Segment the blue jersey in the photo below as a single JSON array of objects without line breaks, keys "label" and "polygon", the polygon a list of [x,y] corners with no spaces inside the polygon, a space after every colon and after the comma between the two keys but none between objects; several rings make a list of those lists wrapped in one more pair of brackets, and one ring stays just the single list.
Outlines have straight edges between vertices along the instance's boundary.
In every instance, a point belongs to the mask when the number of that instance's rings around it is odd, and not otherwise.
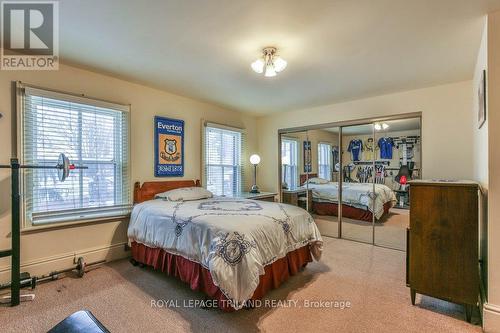
[{"label": "blue jersey", "polygon": [[378,146],[380,149],[380,158],[383,159],[392,159],[394,143],[392,138],[388,137],[383,137],[378,140]]},{"label": "blue jersey", "polygon": [[351,140],[348,147],[348,152],[350,152],[352,161],[359,161],[360,159],[361,151],[363,151],[363,144],[362,140],[358,139],[353,139],[355,140]]}]

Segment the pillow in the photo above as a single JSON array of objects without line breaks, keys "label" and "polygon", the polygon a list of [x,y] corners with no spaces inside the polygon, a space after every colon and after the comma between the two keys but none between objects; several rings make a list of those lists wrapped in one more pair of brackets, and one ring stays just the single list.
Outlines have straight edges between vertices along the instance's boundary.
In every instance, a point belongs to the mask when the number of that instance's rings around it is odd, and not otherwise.
[{"label": "pillow", "polygon": [[306,183],[313,184],[327,184],[330,182],[326,179],[317,177],[312,177],[314,178],[310,178]]},{"label": "pillow", "polygon": [[201,187],[187,187],[185,188],[181,188],[172,190],[157,194],[155,198],[160,198],[165,199],[169,201],[188,201],[204,199],[213,197],[213,193]]}]

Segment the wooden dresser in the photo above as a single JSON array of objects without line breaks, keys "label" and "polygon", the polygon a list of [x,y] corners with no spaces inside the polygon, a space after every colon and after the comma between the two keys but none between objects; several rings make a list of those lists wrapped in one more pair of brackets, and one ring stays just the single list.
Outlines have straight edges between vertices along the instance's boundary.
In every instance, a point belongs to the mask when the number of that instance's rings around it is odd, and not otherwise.
[{"label": "wooden dresser", "polygon": [[407,284],[410,288],[412,304],[415,304],[415,295],[418,293],[464,305],[466,310],[466,319],[470,322],[472,309],[477,305],[480,293],[478,244],[479,240],[478,222],[479,216],[479,186],[476,182],[462,181],[453,182],[443,181],[422,181],[410,181],[410,226],[407,232]]}]

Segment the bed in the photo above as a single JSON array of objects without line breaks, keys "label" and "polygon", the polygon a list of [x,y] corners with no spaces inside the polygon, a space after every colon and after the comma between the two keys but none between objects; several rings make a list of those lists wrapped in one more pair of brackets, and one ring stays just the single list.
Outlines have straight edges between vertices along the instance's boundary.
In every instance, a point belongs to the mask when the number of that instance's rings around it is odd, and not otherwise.
[{"label": "bed", "polygon": [[298,272],[314,259],[319,260],[321,254],[322,240],[313,218],[304,210],[295,206],[255,200],[216,197],[190,201],[169,201],[155,198],[156,194],[170,190],[181,188],[200,186],[199,181],[166,181],[158,182],[135,183],[134,191],[134,207],[131,214],[128,234],[133,260],[152,267],[189,284],[192,289],[204,292],[222,309],[228,311],[237,310],[247,305],[249,300],[261,299],[269,290],[276,288],[290,277]]},{"label": "bed", "polygon": [[[342,213],[343,217],[363,221],[371,222],[375,214],[375,222],[383,222],[383,218],[396,203],[396,197],[394,193],[388,186],[381,184],[375,184],[375,192],[373,192],[373,183],[348,183],[344,182],[342,193]],[[312,203],[312,210],[315,214],[322,215],[329,215],[338,216],[338,182],[330,182],[326,184],[307,184],[313,196]],[[308,176],[304,174],[300,176],[300,183],[303,187]],[[317,174],[309,174],[309,179],[317,176]]]}]

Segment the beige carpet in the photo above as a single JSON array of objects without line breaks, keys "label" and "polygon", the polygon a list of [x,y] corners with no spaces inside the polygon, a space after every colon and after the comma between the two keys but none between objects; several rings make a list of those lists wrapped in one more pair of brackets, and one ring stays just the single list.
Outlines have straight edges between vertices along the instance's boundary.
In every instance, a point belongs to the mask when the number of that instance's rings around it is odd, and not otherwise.
[{"label": "beige carpet", "polygon": [[402,252],[344,240],[325,238],[324,256],[320,263],[312,263],[304,271],[293,277],[280,288],[267,295],[267,299],[282,300],[297,300],[300,306],[305,300],[350,301],[352,307],[344,309],[291,307],[287,308],[259,308],[231,313],[195,308],[151,308],[151,299],[178,300],[203,299],[202,294],[192,291],[183,283],[150,270],[132,266],[125,260],[111,263],[88,273],[81,279],[70,277],[41,285],[37,288],[35,301],[23,303],[16,308],[0,307],[0,331],[5,332],[44,332],[68,315],[80,309],[89,309],[113,332],[308,332],[481,332],[480,326],[472,325],[464,321],[461,307],[427,297],[417,297],[417,306],[411,306],[409,291],[405,285],[404,253]]},{"label": "beige carpet", "polygon": [[[392,208],[387,215],[384,216],[381,221],[375,224],[375,244],[391,248],[402,250],[406,250],[406,229],[409,224],[409,211],[402,209]],[[369,243],[372,242],[373,235],[372,222],[361,221],[345,218],[343,218],[342,233],[343,238]],[[332,237],[338,237],[338,218],[335,216],[326,216],[314,215],[314,218],[322,234]]]}]

